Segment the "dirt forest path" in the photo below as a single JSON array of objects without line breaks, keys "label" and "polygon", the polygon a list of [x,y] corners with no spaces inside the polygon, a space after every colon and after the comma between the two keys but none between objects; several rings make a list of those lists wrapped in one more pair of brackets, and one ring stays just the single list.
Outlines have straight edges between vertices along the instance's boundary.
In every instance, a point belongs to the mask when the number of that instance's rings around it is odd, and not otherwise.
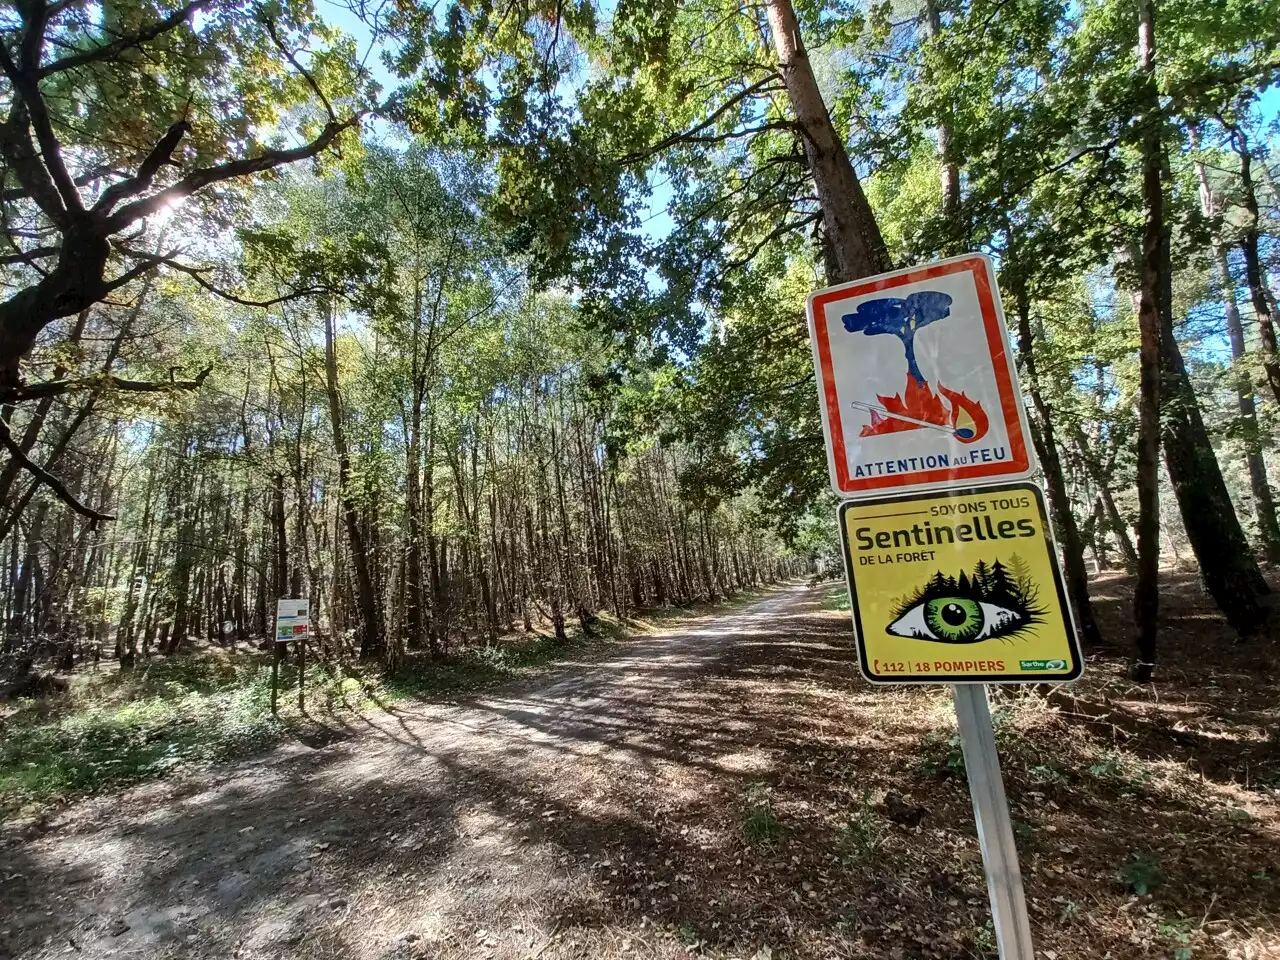
[{"label": "dirt forest path", "polygon": [[[687,620],[672,630],[631,640],[599,662],[564,665],[551,673],[457,705],[399,704],[327,746],[283,748],[265,758],[80,804],[60,814],[42,835],[3,849],[5,938],[24,957],[523,957],[683,956],[702,934],[729,933],[749,957],[787,933],[778,927],[786,906],[760,912],[749,890],[754,867],[740,856],[742,798],[780,763],[804,762],[787,754],[789,739],[821,736],[824,689],[808,689],[828,665],[851,684],[853,672],[842,615],[815,613],[820,592],[792,583],[738,611]],[[706,875],[727,853],[741,877]],[[765,663],[782,650],[800,666]],[[807,880],[794,891],[800,901],[813,889]]]}]

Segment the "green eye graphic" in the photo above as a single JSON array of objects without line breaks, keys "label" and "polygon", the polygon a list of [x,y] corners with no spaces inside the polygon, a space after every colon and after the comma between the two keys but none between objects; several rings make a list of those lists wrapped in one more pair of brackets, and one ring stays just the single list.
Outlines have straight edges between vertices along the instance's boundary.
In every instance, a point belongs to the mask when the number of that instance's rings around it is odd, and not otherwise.
[{"label": "green eye graphic", "polygon": [[894,620],[885,629],[893,635],[937,642],[960,644],[1012,636],[1042,620],[1043,612],[1035,606],[1037,592],[1023,561],[1015,555],[1007,566],[997,560],[989,566],[980,561],[971,573],[963,572],[957,577],[944,576],[939,570],[929,582],[899,603],[893,612]]},{"label": "green eye graphic", "polygon": [[984,624],[981,605],[974,601],[962,598],[945,598],[927,601],[924,613],[926,625],[950,641],[960,641],[979,631]]}]

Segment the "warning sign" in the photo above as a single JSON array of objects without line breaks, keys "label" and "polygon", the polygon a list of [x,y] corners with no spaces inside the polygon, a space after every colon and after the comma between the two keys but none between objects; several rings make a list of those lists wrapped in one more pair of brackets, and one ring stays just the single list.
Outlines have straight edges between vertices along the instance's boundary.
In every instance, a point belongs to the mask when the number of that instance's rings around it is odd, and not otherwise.
[{"label": "warning sign", "polygon": [[291,641],[296,638],[305,638],[309,633],[309,600],[305,598],[284,598],[277,601],[276,636],[277,642]]},{"label": "warning sign", "polygon": [[808,300],[809,323],[832,484],[838,496],[853,498],[890,490],[902,492],[937,489],[984,480],[1009,480],[1029,477],[1034,468],[1029,435],[991,262],[983,255],[971,254],[926,266],[887,274],[815,292]]},{"label": "warning sign", "polygon": [[843,503],[839,515],[853,619],[862,670],[868,680],[879,683],[996,682],[1005,681],[1055,682],[1075,679],[1081,672],[1079,649],[1051,536],[1042,493],[1033,483],[1017,483],[977,489]]}]

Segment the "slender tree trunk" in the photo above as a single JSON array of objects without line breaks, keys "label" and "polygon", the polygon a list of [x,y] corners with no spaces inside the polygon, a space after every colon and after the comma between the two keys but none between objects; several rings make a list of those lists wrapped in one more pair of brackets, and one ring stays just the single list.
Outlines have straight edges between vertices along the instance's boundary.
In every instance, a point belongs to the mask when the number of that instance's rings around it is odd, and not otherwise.
[{"label": "slender tree trunk", "polygon": [[[1153,239],[1144,233],[1143,252],[1143,301],[1148,296],[1148,283],[1155,282],[1161,373],[1159,416],[1166,465],[1189,540],[1206,587],[1241,640],[1266,632],[1268,615],[1259,597],[1269,591],[1237,516],[1218,463],[1173,330],[1172,301],[1172,276],[1168,230],[1161,219],[1156,225],[1162,227]],[[1152,76],[1151,96],[1153,105],[1151,130],[1144,140],[1144,182],[1148,198],[1162,189],[1164,159],[1156,120],[1158,108]],[[1149,165],[1154,165],[1154,180],[1150,176]]]},{"label": "slender tree trunk", "polygon": [[1242,640],[1266,632],[1267,613],[1259,598],[1269,590],[1236,514],[1173,332],[1172,315],[1171,272],[1168,268],[1168,235],[1165,231],[1161,244],[1164,265],[1161,294],[1161,359],[1163,371],[1161,390],[1161,420],[1165,461],[1187,534],[1206,586],[1218,606]]},{"label": "slender tree trunk", "polygon": [[444,562],[446,546],[435,533],[435,485],[434,480],[435,442],[433,425],[429,417],[426,456],[426,463],[423,470],[423,522],[427,552],[427,561],[431,601],[431,615],[428,627],[428,640],[432,655],[438,655],[446,638],[448,625],[448,599],[445,592],[445,579]]},{"label": "slender tree trunk", "polygon": [[804,46],[791,0],[766,0],[768,20],[781,74],[801,135],[823,216],[825,235],[834,259],[835,275],[828,275],[829,283],[842,283],[889,270],[892,266],[883,238],[844,145],[833,124],[817,84]]},{"label": "slender tree trunk", "polygon": [[[1238,369],[1235,375],[1238,408],[1242,429],[1255,516],[1264,553],[1270,563],[1280,562],[1280,527],[1277,523],[1274,502],[1268,481],[1256,414],[1254,391],[1248,374]],[[1246,353],[1244,333],[1226,251],[1219,238],[1215,237],[1210,244],[1222,286],[1226,325],[1234,363],[1239,367]],[[1203,162],[1197,159],[1195,166],[1199,183],[1202,209],[1207,218],[1213,218],[1217,212],[1217,205]],[[1192,147],[1198,146],[1196,132],[1192,126]]]},{"label": "slender tree trunk", "polygon": [[[944,120],[937,127],[943,217],[955,232],[955,242],[960,241],[961,227],[959,222],[960,178],[959,164],[954,155],[953,138],[950,124]],[[941,30],[939,11],[936,0],[925,0],[923,12],[924,39],[929,40],[938,36]]]},{"label": "slender tree trunk", "polygon": [[1104,643],[1103,638],[1095,618],[1088,590],[1088,580],[1079,528],[1072,510],[1056,442],[1050,409],[1043,398],[1033,346],[1029,302],[1025,289],[1018,283],[1013,290],[1017,313],[1018,347],[1026,375],[1025,384],[1031,395],[1039,423],[1034,438],[1049,492],[1051,507],[1062,544],[1068,591],[1079,621],[1084,641],[1093,648]]},{"label": "slender tree trunk", "polygon": [[356,503],[350,485],[351,460],[345,436],[334,341],[335,335],[332,307],[325,307],[325,364],[327,393],[334,447],[338,457],[339,483],[343,520],[350,550],[350,557],[355,576],[356,601],[361,622],[360,633],[362,655],[369,656],[379,653],[384,647],[376,595],[370,570],[368,555]]},{"label": "slender tree trunk", "polygon": [[289,596],[289,558],[285,502],[285,476],[279,472],[272,474],[272,523],[275,539],[275,583],[276,599]]},{"label": "slender tree trunk", "polygon": [[1139,327],[1139,400],[1136,480],[1139,509],[1137,545],[1138,563],[1133,609],[1137,631],[1137,657],[1133,669],[1134,680],[1147,683],[1152,677],[1157,654],[1159,549],[1159,483],[1161,327],[1159,313],[1161,250],[1164,235],[1162,170],[1158,94],[1155,72],[1155,0],[1139,0],[1138,57],[1143,79],[1146,130],[1141,141],[1145,215],[1140,268]]},{"label": "slender tree trunk", "polygon": [[[423,538],[421,472],[421,403],[419,399],[411,413],[407,451],[406,515],[408,530],[405,595],[407,635],[405,644],[412,649],[421,646],[424,638],[423,619],[424,595],[423,586],[424,578],[422,558]],[[417,399],[416,385],[414,391]]]},{"label": "slender tree trunk", "polygon": [[1089,447],[1089,441],[1078,425],[1073,428],[1073,439],[1076,449],[1097,489],[1099,499],[1103,506],[1108,523],[1116,537],[1126,568],[1131,571],[1136,571],[1138,564],[1138,555],[1124,519],[1120,513],[1111,490],[1109,480],[1101,464]]},{"label": "slender tree trunk", "polygon": [[1246,216],[1240,242],[1244,260],[1246,281],[1249,289],[1251,302],[1258,324],[1263,366],[1269,386],[1276,399],[1280,403],[1280,354],[1277,347],[1276,320],[1272,305],[1275,301],[1266,285],[1259,254],[1259,208],[1252,173],[1252,157],[1249,144],[1242,131],[1238,128],[1231,128],[1231,141],[1240,159],[1241,200]]},{"label": "slender tree trunk", "polygon": [[[1246,458],[1255,515],[1265,556],[1272,563],[1280,563],[1280,524],[1277,520],[1275,501],[1270,486],[1262,450],[1261,434],[1257,419],[1254,393],[1247,372],[1237,376],[1237,399],[1244,435]],[[1243,327],[1230,274],[1226,251],[1215,243],[1215,255],[1223,285],[1225,314],[1233,361],[1239,363],[1245,359],[1246,350]]]}]

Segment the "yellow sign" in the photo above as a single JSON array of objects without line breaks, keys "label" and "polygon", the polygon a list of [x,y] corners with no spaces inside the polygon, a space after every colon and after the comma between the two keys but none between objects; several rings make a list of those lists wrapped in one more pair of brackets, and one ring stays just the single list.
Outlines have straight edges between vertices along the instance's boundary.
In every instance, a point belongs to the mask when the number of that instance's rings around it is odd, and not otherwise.
[{"label": "yellow sign", "polygon": [[1040,488],[1028,482],[976,489],[843,503],[839,515],[854,625],[863,675],[874,683],[973,682],[1059,682],[1077,679],[1083,666]]}]

